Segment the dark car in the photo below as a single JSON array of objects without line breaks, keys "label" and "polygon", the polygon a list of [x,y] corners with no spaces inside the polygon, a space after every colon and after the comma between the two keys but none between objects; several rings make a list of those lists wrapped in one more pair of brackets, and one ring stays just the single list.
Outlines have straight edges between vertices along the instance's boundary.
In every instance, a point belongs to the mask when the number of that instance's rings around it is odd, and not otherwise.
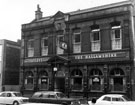
[{"label": "dark car", "polygon": [[83,105],[89,105],[88,100],[86,99],[81,99],[77,101],[80,103],[78,104]]},{"label": "dark car", "polygon": [[29,102],[40,103],[49,103],[62,104],[67,105],[72,104],[70,103],[74,101],[78,99],[69,98],[65,96],[62,92],[47,91],[39,91],[41,92],[36,92],[32,95],[33,96],[29,98]]},{"label": "dark car", "polygon": [[74,101],[70,104],[73,105],[89,105],[88,100],[86,99],[79,99]]}]

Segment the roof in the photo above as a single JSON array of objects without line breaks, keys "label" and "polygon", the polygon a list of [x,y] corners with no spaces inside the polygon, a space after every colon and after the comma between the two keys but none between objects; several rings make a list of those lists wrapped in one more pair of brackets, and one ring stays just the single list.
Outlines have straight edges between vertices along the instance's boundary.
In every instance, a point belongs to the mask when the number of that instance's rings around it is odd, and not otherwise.
[{"label": "roof", "polygon": [[112,8],[119,6],[125,5],[132,4],[131,1],[127,0],[125,1],[119,2],[105,5],[95,7],[81,10],[70,12],[68,13],[71,15],[79,14],[83,13],[88,12],[96,11],[105,9]]},{"label": "roof", "polygon": [[[109,4],[104,5],[90,8],[86,9],[85,9],[80,10],[79,8],[79,10],[66,13],[63,14],[66,14],[69,15],[67,14],[71,15],[75,15],[84,13],[88,12],[92,12],[95,11],[102,10],[110,8],[119,7],[117,6],[129,5],[133,3],[129,0],[125,0],[125,1],[115,3]],[[55,15],[51,16],[44,17],[41,19],[36,21],[45,21],[50,19]],[[58,12],[60,12],[59,10]]]},{"label": "roof", "polygon": [[[43,18],[36,20],[38,19],[35,19],[31,22],[30,23],[22,24],[22,29],[27,29],[35,27],[47,25],[54,24],[54,20],[56,19],[57,20],[58,18],[58,21],[61,17],[61,19],[65,19],[65,21],[69,21],[70,20],[72,16],[77,15],[83,14],[86,13],[90,13],[98,11],[102,11],[107,10],[113,8],[124,6],[128,6],[128,5],[132,6],[135,5],[135,1],[134,3],[132,0],[126,0],[124,1],[115,3],[99,6],[86,9],[79,10],[70,12],[64,13],[60,11],[59,11],[55,14],[51,16],[41,17]],[[59,19],[58,17],[59,15]]]}]

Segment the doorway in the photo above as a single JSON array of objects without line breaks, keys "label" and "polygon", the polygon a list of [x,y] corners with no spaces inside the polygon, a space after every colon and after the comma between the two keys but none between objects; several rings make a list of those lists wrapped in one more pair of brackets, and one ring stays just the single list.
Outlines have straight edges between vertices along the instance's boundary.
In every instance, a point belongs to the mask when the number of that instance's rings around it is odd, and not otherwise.
[{"label": "doorway", "polygon": [[123,78],[121,77],[115,77],[114,79],[113,77],[114,83],[114,91],[123,91]]},{"label": "doorway", "polygon": [[64,93],[65,91],[65,78],[63,77],[55,77],[54,86],[54,90],[56,91],[60,91]]},{"label": "doorway", "polygon": [[123,91],[125,91],[126,80],[125,75],[123,70],[119,68],[114,68],[116,69],[111,70],[110,75],[111,75],[110,82],[111,86],[110,84],[111,88],[111,91],[120,91],[118,92]]}]

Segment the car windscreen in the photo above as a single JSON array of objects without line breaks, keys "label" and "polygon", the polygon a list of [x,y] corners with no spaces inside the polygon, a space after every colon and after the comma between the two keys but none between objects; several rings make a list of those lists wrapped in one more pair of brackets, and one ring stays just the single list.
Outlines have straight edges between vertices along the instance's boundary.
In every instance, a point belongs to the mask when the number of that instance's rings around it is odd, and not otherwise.
[{"label": "car windscreen", "polygon": [[32,96],[32,98],[37,98],[41,97],[42,93],[38,92],[36,94],[35,92]]},{"label": "car windscreen", "polygon": [[128,97],[124,95],[122,96],[125,100],[126,101],[130,101],[132,100],[128,98]]},{"label": "car windscreen", "polygon": [[13,96],[20,97],[23,95],[21,93],[12,93],[15,95]]},{"label": "car windscreen", "polygon": [[57,93],[57,96],[60,98],[66,98],[65,94],[61,93]]}]

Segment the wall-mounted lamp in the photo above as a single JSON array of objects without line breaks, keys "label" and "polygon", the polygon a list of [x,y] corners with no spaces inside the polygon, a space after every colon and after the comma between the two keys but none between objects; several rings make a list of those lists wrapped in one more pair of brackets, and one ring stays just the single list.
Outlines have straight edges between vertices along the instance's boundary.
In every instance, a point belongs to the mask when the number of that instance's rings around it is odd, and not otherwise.
[{"label": "wall-mounted lamp", "polygon": [[54,66],[53,71],[57,71],[57,67],[55,67]]}]

